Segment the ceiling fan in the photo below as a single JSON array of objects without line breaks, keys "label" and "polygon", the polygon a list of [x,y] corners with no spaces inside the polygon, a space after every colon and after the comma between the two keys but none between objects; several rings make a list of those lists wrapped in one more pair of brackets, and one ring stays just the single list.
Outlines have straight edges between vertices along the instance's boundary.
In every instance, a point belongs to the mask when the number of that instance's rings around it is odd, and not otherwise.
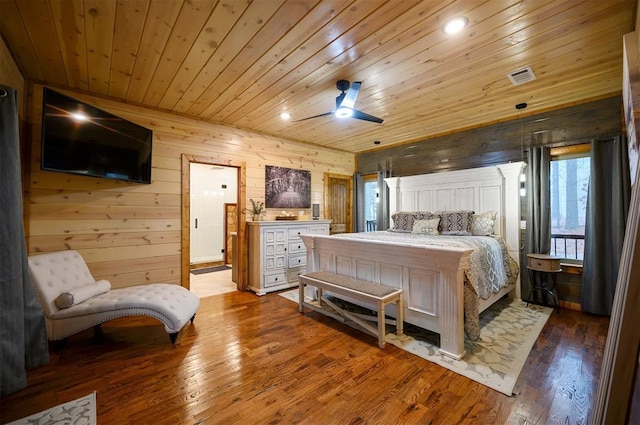
[{"label": "ceiling fan", "polygon": [[336,97],[336,107],[335,111],[325,113],[293,121],[291,122],[298,122],[310,119],[324,116],[333,115],[338,118],[353,118],[378,123],[382,123],[383,119],[370,115],[358,110],[354,109],[355,102],[358,95],[361,84],[361,82],[354,82],[351,84],[346,80],[339,80],[336,85],[337,89],[341,91],[340,95]]}]

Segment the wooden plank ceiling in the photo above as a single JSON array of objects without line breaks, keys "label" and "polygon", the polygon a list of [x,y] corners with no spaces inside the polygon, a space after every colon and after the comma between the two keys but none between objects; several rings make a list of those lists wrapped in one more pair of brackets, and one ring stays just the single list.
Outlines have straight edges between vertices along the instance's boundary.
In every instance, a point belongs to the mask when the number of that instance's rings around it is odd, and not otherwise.
[{"label": "wooden plank ceiling", "polygon": [[[517,117],[523,113],[514,108],[520,102],[528,103],[527,114],[618,94],[622,88],[622,36],[634,29],[636,0],[487,0],[336,0],[332,1],[234,0],[0,0],[0,32],[26,78],[54,87],[65,88],[273,135],[353,152],[360,152]],[[295,120],[334,110],[337,80],[363,81],[355,108],[384,119],[384,124],[326,116],[295,123],[278,117],[286,109]],[[440,31],[445,20],[460,15],[467,17],[470,25],[453,37]],[[537,79],[513,86],[506,73],[531,65]]]}]

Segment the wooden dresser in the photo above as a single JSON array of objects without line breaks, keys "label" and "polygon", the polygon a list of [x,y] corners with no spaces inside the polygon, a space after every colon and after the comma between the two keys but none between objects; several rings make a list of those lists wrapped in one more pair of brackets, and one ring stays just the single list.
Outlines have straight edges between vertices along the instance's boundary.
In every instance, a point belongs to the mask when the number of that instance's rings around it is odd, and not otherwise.
[{"label": "wooden dresser", "polygon": [[270,292],[293,287],[298,285],[298,276],[306,271],[306,248],[299,235],[306,234],[313,234],[328,235],[331,220],[278,220],[274,221],[261,221],[247,222],[248,228],[248,242],[249,288],[260,296]]}]

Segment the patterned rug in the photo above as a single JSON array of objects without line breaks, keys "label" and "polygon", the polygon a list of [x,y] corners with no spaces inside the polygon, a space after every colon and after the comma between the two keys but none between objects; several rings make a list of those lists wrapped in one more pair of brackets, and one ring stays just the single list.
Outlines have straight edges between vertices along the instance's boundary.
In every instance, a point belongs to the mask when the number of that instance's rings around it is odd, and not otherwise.
[{"label": "patterned rug", "polygon": [[[439,365],[509,396],[513,395],[513,389],[530,351],[549,317],[553,309],[531,304],[528,307],[524,301],[516,300],[501,299],[480,315],[480,338],[476,341],[470,341],[465,336],[465,346],[467,353],[462,360],[455,360],[438,353],[439,335],[405,323],[405,336],[399,337],[393,333],[387,333],[386,342]],[[292,301],[298,303],[298,289],[280,293],[280,295]],[[391,325],[389,332],[395,331]]]},{"label": "patterned rug", "polygon": [[60,425],[64,424],[83,425],[97,425],[96,414],[96,393],[94,392],[86,396],[54,407],[30,416],[7,424],[5,425],[25,425],[29,424],[46,425]]}]

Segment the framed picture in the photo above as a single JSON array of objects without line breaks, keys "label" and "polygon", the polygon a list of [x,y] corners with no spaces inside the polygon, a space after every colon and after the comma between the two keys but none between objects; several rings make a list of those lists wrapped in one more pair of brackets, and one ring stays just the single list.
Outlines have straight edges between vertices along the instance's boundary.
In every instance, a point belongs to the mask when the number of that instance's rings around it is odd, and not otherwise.
[{"label": "framed picture", "polygon": [[266,208],[310,208],[311,202],[311,172],[306,170],[301,170],[267,165],[265,168],[265,194],[266,198],[265,202]]},{"label": "framed picture", "polygon": [[634,102],[640,102],[640,63],[638,59],[638,54],[637,45],[634,32],[623,36],[624,45],[623,54],[623,77],[622,86],[623,103],[628,144],[629,167],[630,171],[631,183],[633,186],[636,176],[638,167],[640,144],[638,139],[637,124],[640,120],[640,108],[636,108]]}]

